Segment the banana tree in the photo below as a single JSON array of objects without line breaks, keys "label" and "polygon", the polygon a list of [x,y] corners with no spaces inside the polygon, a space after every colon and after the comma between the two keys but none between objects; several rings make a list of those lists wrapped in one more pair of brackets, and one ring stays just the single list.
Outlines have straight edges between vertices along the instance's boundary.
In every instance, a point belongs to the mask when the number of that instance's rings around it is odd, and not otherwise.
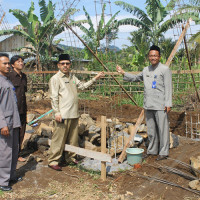
[{"label": "banana tree", "polygon": [[[46,57],[51,57],[54,52],[54,37],[63,32],[65,27],[64,23],[65,19],[79,10],[70,8],[61,16],[61,18],[57,20],[54,13],[55,9],[55,4],[53,4],[51,0],[49,0],[47,6],[45,0],[39,0],[40,14],[40,18],[34,14],[35,7],[33,2],[31,2],[31,6],[27,13],[21,10],[17,9],[12,10],[12,9],[8,10],[20,21],[20,26],[18,26],[14,29],[0,31],[0,35],[14,34],[22,36],[26,39],[26,41],[30,43],[32,47],[20,47],[29,49],[34,57],[36,57],[36,62],[38,70],[42,70],[40,60]],[[76,22],[73,22],[73,24],[80,23],[82,22],[80,21]]]},{"label": "banana tree", "polygon": [[87,43],[90,48],[94,51],[95,51],[96,55],[98,54],[98,49],[100,46],[100,41],[104,39],[106,39],[107,46],[112,40],[113,40],[117,38],[117,35],[118,29],[116,17],[119,12],[119,11],[114,14],[106,24],[105,23],[104,14],[106,6],[106,4],[104,4],[102,10],[102,12],[100,20],[98,24],[97,29],[95,29],[95,26],[92,21],[90,16],[86,10],[84,6],[83,8],[84,12],[87,19],[87,23],[89,24],[89,29],[88,29],[84,26],[81,24],[76,25],[86,34],[83,37],[84,39]]},{"label": "banana tree", "polygon": [[[135,17],[133,18],[129,18],[123,19],[118,21],[118,25],[132,25],[138,27],[138,29],[142,31],[151,39],[151,43],[158,44],[160,38],[163,38],[163,33],[165,33],[168,29],[173,28],[176,24],[185,21],[187,21],[191,16],[194,21],[198,21],[199,20],[199,16],[197,12],[189,13],[177,13],[171,17],[170,18],[170,13],[174,8],[176,4],[177,0],[170,0],[168,4],[165,6],[163,6],[160,0],[146,0],[146,4],[145,11],[133,5],[126,3],[122,1],[116,1],[115,4],[121,7],[126,11],[130,13]],[[168,17],[169,19],[166,18]]]}]

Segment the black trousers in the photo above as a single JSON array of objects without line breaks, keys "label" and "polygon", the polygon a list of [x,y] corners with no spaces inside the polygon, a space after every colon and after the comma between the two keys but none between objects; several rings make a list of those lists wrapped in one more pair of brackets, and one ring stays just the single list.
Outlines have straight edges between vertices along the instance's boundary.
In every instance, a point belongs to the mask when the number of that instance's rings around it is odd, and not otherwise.
[{"label": "black trousers", "polygon": [[20,114],[21,127],[19,133],[19,152],[20,154],[22,143],[24,138],[26,127],[26,114]]}]

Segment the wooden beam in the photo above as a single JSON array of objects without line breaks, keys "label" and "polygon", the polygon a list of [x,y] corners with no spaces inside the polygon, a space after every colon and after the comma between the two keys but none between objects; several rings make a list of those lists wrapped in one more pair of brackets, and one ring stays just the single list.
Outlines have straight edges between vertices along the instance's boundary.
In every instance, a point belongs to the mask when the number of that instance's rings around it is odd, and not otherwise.
[{"label": "wooden beam", "polygon": [[133,141],[134,137],[138,130],[144,118],[144,109],[143,109],[140,114],[138,119],[135,125],[136,126],[129,126],[129,130],[130,134],[129,138],[121,154],[120,155],[119,160],[118,158],[118,162],[122,163],[124,160],[126,156],[126,149],[130,147],[131,145],[131,141]]},{"label": "wooden beam", "polygon": [[[85,149],[83,148],[78,147],[66,144],[65,145],[65,151],[69,151],[77,154],[82,156],[91,158],[101,161],[108,162],[112,162],[112,159],[110,155],[108,154],[94,151]],[[51,144],[51,140],[48,140],[48,144],[50,145]]]},{"label": "wooden beam", "polygon": [[171,63],[180,45],[183,40],[186,33],[190,25],[191,20],[192,21],[191,17],[187,22],[187,23],[178,40],[171,53],[165,65],[169,66]]},{"label": "wooden beam", "polygon": [[[193,74],[197,74],[200,73],[200,69],[194,69],[192,70],[172,70],[172,74],[190,74],[192,72]],[[59,71],[35,71],[31,72],[23,72],[28,75],[29,74],[55,74]],[[72,73],[77,74],[85,74],[90,75],[98,73],[98,71],[92,72],[94,71],[85,71],[79,70],[76,70],[72,71]],[[121,76],[118,72],[104,72],[106,76],[107,75],[114,75],[122,77]],[[132,71],[127,73],[136,74],[137,74],[141,72],[142,71]]]},{"label": "wooden beam", "polygon": [[[101,116],[101,153],[106,153],[106,116]],[[101,178],[104,182],[106,179],[106,162],[102,161],[101,164]]]}]

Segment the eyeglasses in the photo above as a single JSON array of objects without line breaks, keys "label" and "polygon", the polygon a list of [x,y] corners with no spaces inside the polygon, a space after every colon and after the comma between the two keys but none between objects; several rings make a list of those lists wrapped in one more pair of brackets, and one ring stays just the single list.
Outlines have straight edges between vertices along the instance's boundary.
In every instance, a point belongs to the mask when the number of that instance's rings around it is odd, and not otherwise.
[{"label": "eyeglasses", "polygon": [[152,58],[157,58],[161,56],[157,55],[150,55],[147,57]]},{"label": "eyeglasses", "polygon": [[70,62],[60,62],[62,63],[58,63],[63,66],[66,65],[70,65],[72,63]]}]

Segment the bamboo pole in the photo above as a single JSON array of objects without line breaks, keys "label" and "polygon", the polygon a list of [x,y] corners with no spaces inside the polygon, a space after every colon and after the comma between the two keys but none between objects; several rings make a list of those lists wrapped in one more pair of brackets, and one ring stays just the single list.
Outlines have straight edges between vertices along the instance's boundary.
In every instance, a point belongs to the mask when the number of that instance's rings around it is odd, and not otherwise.
[{"label": "bamboo pole", "polygon": [[170,66],[171,63],[180,45],[183,40],[188,29],[190,25],[191,20],[192,21],[191,17],[187,22],[187,23],[184,29],[179,37],[179,38],[170,55],[165,65]]},{"label": "bamboo pole", "polygon": [[[192,78],[193,84],[195,88],[197,98],[200,103],[200,98],[198,92],[195,81],[193,74],[191,70],[192,70],[191,67],[191,61],[188,49],[186,41],[186,37],[184,35],[184,43],[187,57],[188,61],[189,69],[190,69],[190,73]],[[185,29],[183,27],[182,25],[182,29]]]},{"label": "bamboo pole", "polygon": [[[110,72],[110,71],[104,64],[95,54],[90,48],[80,37],[66,22],[64,22],[68,29],[69,28],[72,32],[72,34],[73,32],[76,36],[92,54],[103,67],[106,71]],[[115,77],[111,74],[111,76],[116,82],[119,86],[131,100],[136,106],[138,106],[136,102],[135,101],[131,96],[126,90]]]},{"label": "bamboo pole", "polygon": [[5,11],[2,17],[1,16],[0,24],[0,26],[5,16]]},{"label": "bamboo pole", "polygon": [[[101,116],[101,153],[106,153],[106,116]],[[101,178],[104,182],[106,179],[106,162],[102,161],[101,164]]]}]

